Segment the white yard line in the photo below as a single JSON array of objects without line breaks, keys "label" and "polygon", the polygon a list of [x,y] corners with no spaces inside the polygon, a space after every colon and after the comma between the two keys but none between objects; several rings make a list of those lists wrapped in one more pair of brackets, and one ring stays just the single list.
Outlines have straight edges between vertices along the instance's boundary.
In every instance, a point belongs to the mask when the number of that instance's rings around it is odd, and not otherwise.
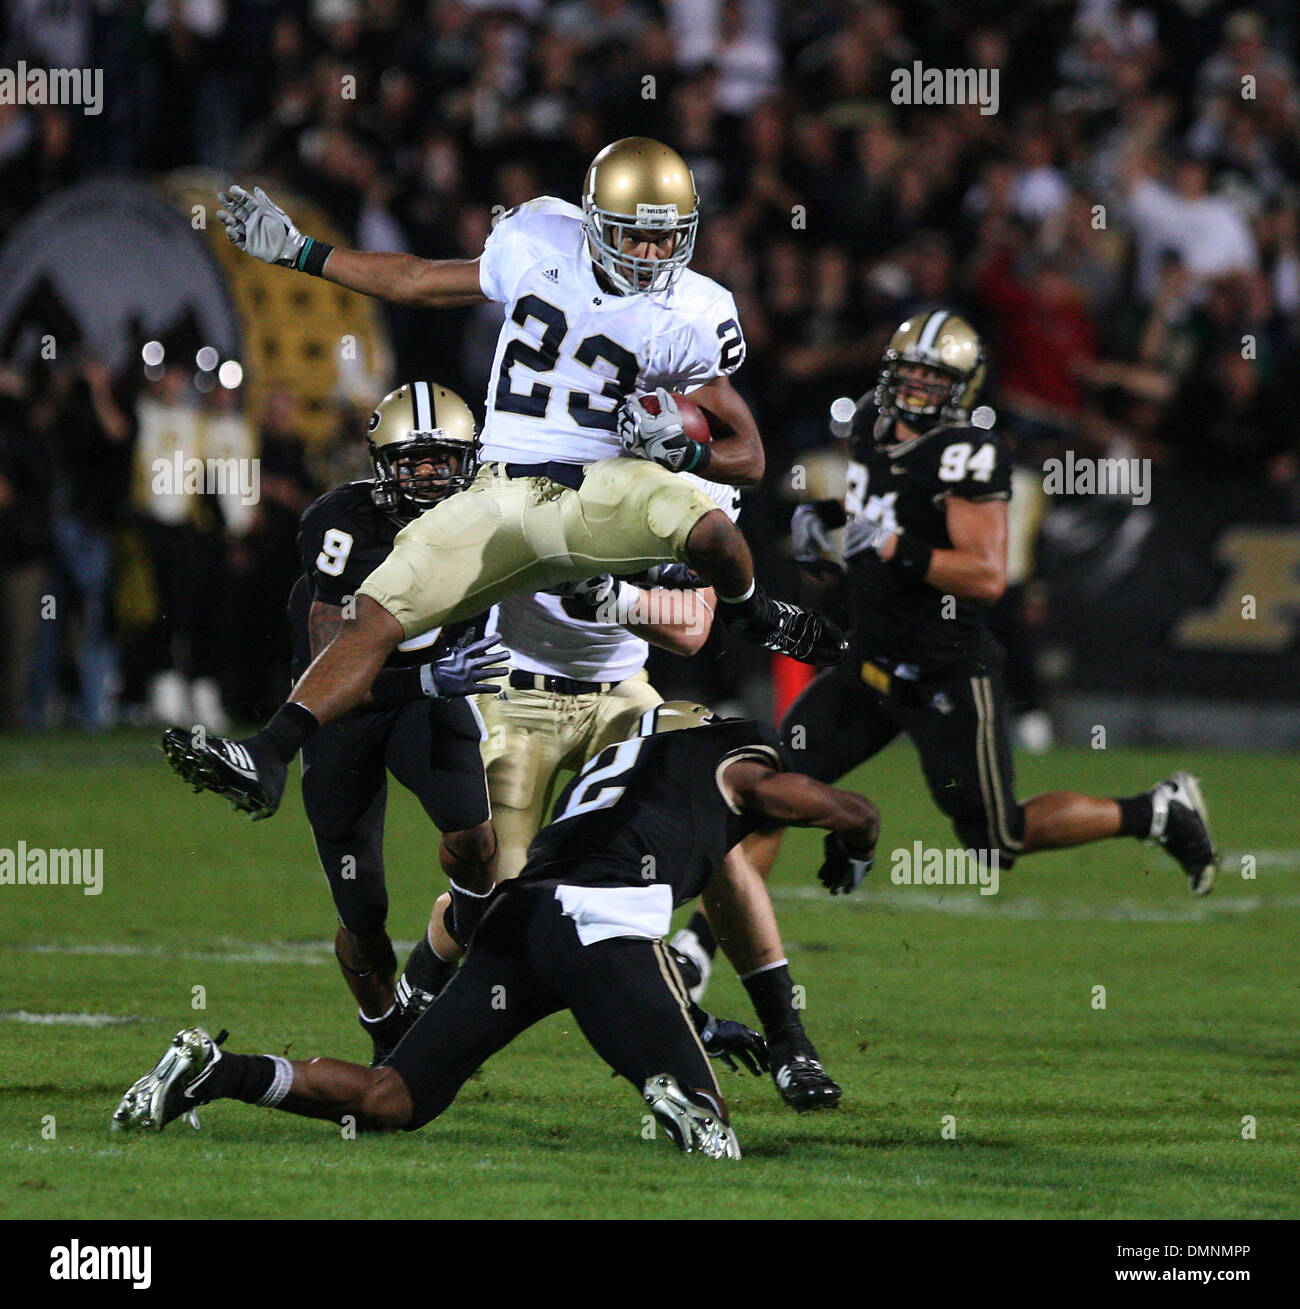
[{"label": "white yard line", "polygon": [[837,908],[841,904],[876,910],[935,913],[961,917],[1039,921],[1119,921],[1149,923],[1181,923],[1240,917],[1267,909],[1275,911],[1300,908],[1300,896],[1216,896],[1196,901],[1174,885],[1169,904],[1151,904],[1125,898],[1084,901],[1049,900],[1031,896],[981,896],[976,888],[890,889],[862,889],[848,896],[832,898],[819,887],[771,887],[773,900],[823,904]]},{"label": "white yard line", "polygon": [[16,1011],[0,1011],[0,1020],[35,1025],[61,1025],[91,1027],[101,1027],[137,1023],[147,1021],[141,1017],[104,1014],[95,1014],[74,1012],[62,1013],[36,1013],[23,1010]]}]

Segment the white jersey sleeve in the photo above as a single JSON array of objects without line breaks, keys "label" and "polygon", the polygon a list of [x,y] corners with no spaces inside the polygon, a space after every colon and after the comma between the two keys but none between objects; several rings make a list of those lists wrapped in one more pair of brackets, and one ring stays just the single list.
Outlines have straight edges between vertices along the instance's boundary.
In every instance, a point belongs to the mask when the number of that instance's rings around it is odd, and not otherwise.
[{"label": "white jersey sleeve", "polygon": [[647,386],[664,386],[671,391],[688,392],[717,377],[733,375],[744,362],[746,347],[734,298],[730,292],[709,280],[687,272],[682,280],[687,282],[685,300],[695,302],[682,327],[671,335],[655,362],[659,375],[647,379]]},{"label": "white jersey sleeve", "polygon": [[495,221],[479,261],[480,288],[490,300],[508,304],[518,298],[520,282],[542,254],[549,227],[557,226],[543,221],[549,218],[559,218],[561,231],[564,220],[582,216],[574,207],[553,197],[541,196],[508,210]]}]

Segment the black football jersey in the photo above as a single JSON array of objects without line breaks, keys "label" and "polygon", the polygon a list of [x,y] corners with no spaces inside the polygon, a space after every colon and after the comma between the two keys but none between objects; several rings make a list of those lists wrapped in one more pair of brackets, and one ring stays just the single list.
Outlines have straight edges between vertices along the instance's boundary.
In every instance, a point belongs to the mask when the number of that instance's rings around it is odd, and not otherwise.
[{"label": "black football jersey", "polygon": [[605,748],[588,762],[562,792],[552,821],[534,839],[521,878],[553,880],[573,885],[624,886],[672,885],[674,907],[696,897],[720,867],[729,850],[761,825],[762,819],[736,812],[722,793],[719,776],[724,761],[751,757],[783,771],[789,765],[778,730],[753,721],[732,721],[627,740]]},{"label": "black football jersey", "polygon": [[[963,423],[942,424],[901,445],[892,441],[895,419],[880,416],[867,396],[860,403],[851,432],[845,508],[848,518],[862,517],[922,540],[937,549],[952,549],[947,527],[945,501],[950,495],[975,501],[1010,499],[1011,466],[1004,444],[995,432]],[[858,657],[915,665],[922,670],[947,669],[973,657],[982,625],[981,606],[972,600],[948,597],[919,578],[906,575],[868,550],[848,561],[846,578],[852,642]]]},{"label": "black football jersey", "polygon": [[[371,495],[373,482],[360,479],[337,488],[318,498],[303,514],[297,537],[297,548],[304,574],[291,593],[288,609],[292,631],[294,675],[298,675],[310,661],[308,616],[312,600],[341,607],[355,593],[362,582],[391,552],[393,539],[404,524],[374,505]],[[481,618],[442,627],[401,642],[388,661],[389,666],[419,665],[446,653],[465,632],[482,627]]]}]

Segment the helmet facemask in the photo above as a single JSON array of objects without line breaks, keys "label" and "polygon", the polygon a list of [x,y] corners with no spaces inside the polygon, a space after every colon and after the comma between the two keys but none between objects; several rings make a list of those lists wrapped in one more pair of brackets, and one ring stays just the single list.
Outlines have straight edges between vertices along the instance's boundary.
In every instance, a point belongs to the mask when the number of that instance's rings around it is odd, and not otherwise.
[{"label": "helmet facemask", "polygon": [[[377,506],[389,512],[412,518],[469,486],[477,472],[477,443],[445,438],[437,431],[426,433],[413,433],[410,439],[371,447],[370,452],[376,480],[371,497]],[[418,474],[416,470],[425,463],[432,465],[431,471]]]},{"label": "helmet facemask", "polygon": [[[875,400],[877,409],[881,414],[896,417],[923,432],[943,419],[964,418],[968,415],[960,406],[959,399],[969,380],[961,371],[929,359],[914,358],[915,351],[909,350],[900,355],[893,351],[888,351],[878,379]],[[900,368],[927,370],[928,376],[903,378],[899,372]]]},{"label": "helmet facemask", "polygon": [[[584,201],[584,225],[595,261],[614,285],[625,294],[662,291],[670,287],[690,261],[694,252],[698,220],[696,212],[680,218],[676,205],[638,205],[638,214],[618,214],[597,208],[589,195]],[[623,240],[630,235],[634,243],[671,241],[670,254],[659,258],[638,257],[623,252]]]}]

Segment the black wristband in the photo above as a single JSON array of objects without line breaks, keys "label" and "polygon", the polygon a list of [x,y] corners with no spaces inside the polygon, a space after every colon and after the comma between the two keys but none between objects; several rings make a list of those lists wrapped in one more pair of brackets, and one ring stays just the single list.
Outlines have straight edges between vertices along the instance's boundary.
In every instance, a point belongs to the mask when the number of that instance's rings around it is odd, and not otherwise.
[{"label": "black wristband", "polygon": [[681,470],[699,475],[708,467],[711,460],[711,445],[707,442],[700,442],[690,441],[694,448],[692,452],[692,462]]},{"label": "black wristband", "polygon": [[932,545],[906,533],[899,533],[896,537],[895,551],[889,562],[902,573],[924,580],[929,568],[934,549]]},{"label": "black wristband", "polygon": [[335,248],[330,245],[307,237],[295,265],[298,270],[317,277],[322,276],[325,261]]},{"label": "black wristband", "polygon": [[395,707],[413,700],[425,698],[426,694],[423,683],[421,666],[398,668],[384,668],[377,674],[371,686],[371,697],[376,707],[383,708]]}]

